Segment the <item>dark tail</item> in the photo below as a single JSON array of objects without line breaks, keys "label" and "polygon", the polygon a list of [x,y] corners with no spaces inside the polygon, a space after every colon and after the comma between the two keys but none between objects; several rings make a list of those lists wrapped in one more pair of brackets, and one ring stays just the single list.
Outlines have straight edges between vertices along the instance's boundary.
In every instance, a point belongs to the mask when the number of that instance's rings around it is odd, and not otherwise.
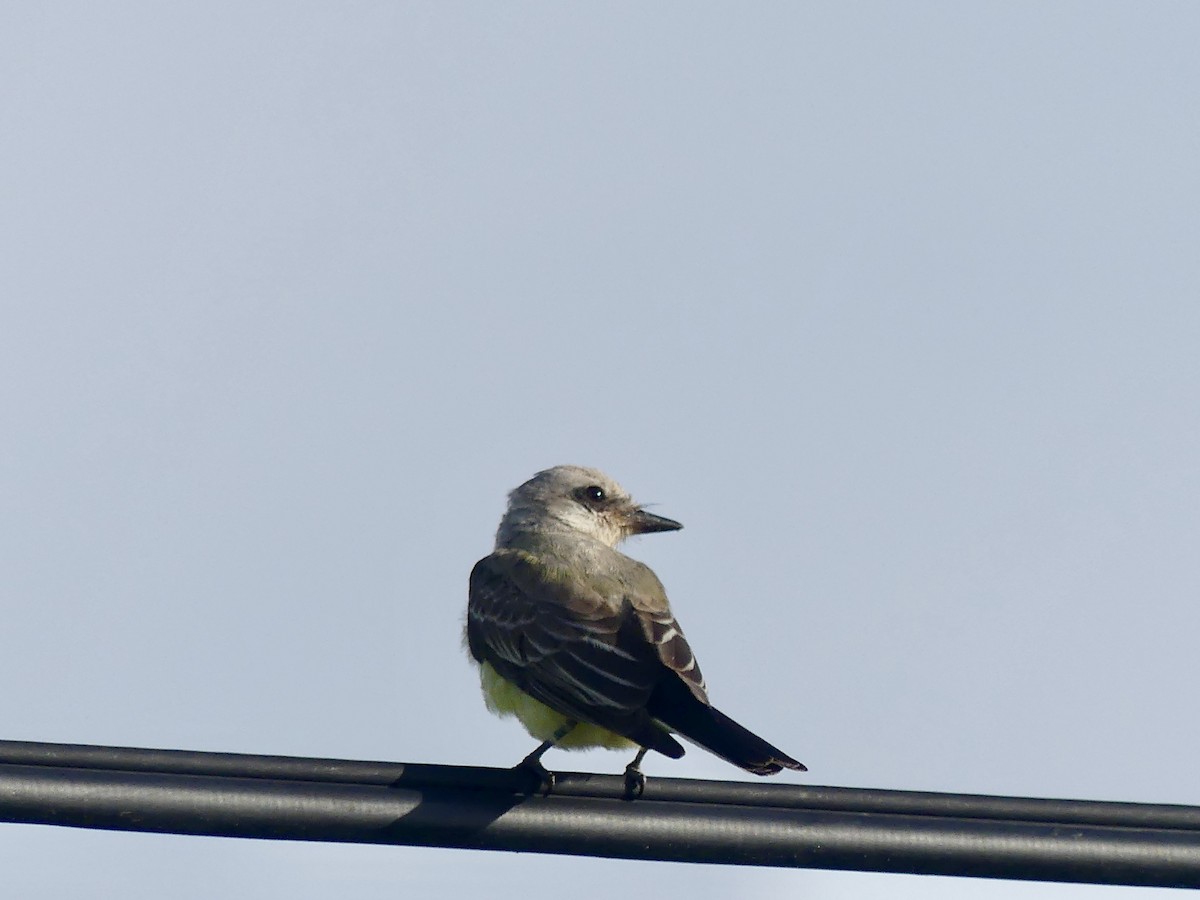
[{"label": "dark tail", "polygon": [[650,700],[649,713],[681,736],[735,765],[757,775],[773,775],[785,768],[805,772],[808,768],[716,709],[697,700],[680,680],[678,689],[658,690]]}]

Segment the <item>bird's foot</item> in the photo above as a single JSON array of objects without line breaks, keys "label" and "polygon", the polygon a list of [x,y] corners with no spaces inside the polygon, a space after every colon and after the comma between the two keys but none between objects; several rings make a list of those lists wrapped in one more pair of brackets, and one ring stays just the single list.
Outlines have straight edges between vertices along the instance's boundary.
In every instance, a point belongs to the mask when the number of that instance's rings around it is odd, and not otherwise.
[{"label": "bird's foot", "polygon": [[625,800],[634,800],[640,798],[644,791],[647,778],[636,764],[631,763],[625,770],[624,776],[625,786]]},{"label": "bird's foot", "polygon": [[511,770],[525,779],[529,788],[524,792],[528,795],[540,794],[544,797],[548,796],[553,792],[555,785],[555,775],[542,764],[539,757],[541,755],[536,753],[526,757]]}]

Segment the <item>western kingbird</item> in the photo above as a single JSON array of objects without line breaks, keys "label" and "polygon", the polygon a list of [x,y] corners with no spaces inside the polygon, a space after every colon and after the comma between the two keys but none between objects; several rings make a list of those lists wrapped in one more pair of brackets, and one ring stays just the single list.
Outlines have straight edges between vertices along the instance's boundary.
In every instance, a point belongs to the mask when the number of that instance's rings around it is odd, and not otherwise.
[{"label": "western kingbird", "polygon": [[467,648],[479,667],[485,703],[498,716],[514,715],[541,744],[519,765],[535,774],[549,791],[554,781],[539,760],[548,748],[640,748],[625,772],[630,794],[640,794],[644,782],[639,765],[649,749],[677,759],[685,754],[673,732],[756,775],[771,775],[785,768],[806,771],[806,767],[711,706],[701,672],[669,604],[662,584],[650,568],[614,549],[630,535],[681,529],[681,523],[645,511],[619,484],[597,470],[573,466],[559,466],[540,472],[512,492],[497,533],[495,551],[478,562],[471,572],[465,633]]}]

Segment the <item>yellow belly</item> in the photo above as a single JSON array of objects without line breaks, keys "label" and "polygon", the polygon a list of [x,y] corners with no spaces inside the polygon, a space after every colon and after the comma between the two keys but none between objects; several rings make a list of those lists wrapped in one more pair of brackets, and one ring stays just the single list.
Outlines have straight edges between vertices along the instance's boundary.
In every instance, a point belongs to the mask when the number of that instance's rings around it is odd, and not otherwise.
[{"label": "yellow belly", "polygon": [[[568,717],[554,710],[520,690],[516,685],[500,676],[487,661],[480,665],[481,686],[488,709],[500,716],[515,716],[532,736],[540,741],[548,740],[568,721]],[[557,747],[565,749],[584,749],[598,747],[613,749],[626,749],[638,746],[631,741],[607,729],[587,723],[579,723],[565,736],[556,743]]]}]

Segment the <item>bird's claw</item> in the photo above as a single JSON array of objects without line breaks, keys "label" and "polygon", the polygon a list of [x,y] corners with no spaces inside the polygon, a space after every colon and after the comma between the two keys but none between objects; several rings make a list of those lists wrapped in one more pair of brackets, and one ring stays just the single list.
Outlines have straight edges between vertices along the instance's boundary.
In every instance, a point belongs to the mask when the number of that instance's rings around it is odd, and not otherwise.
[{"label": "bird's claw", "polygon": [[640,798],[644,791],[646,783],[646,777],[640,769],[632,765],[626,767],[624,776],[625,782],[625,799],[630,800],[634,800]]},{"label": "bird's claw", "polygon": [[512,771],[519,774],[527,779],[528,787],[525,793],[529,795],[540,794],[544,797],[549,796],[554,790],[556,779],[555,774],[547,769],[537,758],[527,757],[515,766]]}]

